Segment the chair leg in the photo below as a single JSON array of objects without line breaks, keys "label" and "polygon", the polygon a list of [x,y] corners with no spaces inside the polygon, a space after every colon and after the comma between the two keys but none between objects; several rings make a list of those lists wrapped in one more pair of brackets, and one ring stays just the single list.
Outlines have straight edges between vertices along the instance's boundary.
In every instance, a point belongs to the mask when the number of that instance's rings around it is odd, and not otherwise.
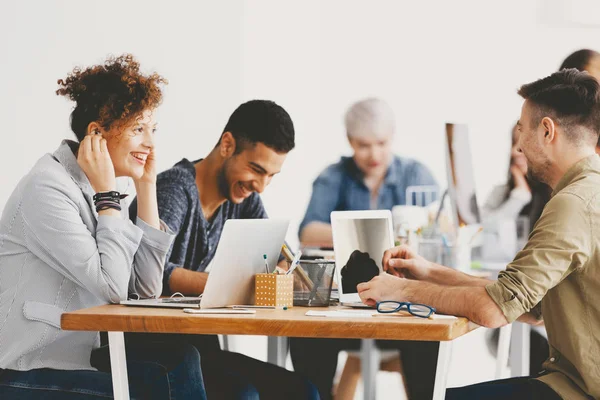
[{"label": "chair leg", "polygon": [[408,394],[406,392],[406,375],[405,377],[402,361],[399,355],[385,361],[381,362],[380,367],[380,371],[397,372],[400,374],[402,383],[402,389],[404,392],[406,398],[408,398]]},{"label": "chair leg", "polygon": [[393,372],[397,372],[403,375],[403,371],[402,364],[400,357],[401,356],[396,356],[392,358],[387,360],[380,363],[380,370],[383,371]]},{"label": "chair leg", "polygon": [[[361,378],[361,358],[355,355],[349,354],[341,374],[340,379],[334,392],[334,400],[352,400],[355,398],[355,394],[358,382]],[[397,372],[401,375],[403,382],[405,381],[404,373],[401,360],[399,356],[397,356],[380,363],[380,371]]]},{"label": "chair leg", "polygon": [[357,385],[361,377],[361,361],[359,357],[352,355],[348,355],[346,362],[339,381],[335,390],[334,400],[350,400],[354,399]]}]

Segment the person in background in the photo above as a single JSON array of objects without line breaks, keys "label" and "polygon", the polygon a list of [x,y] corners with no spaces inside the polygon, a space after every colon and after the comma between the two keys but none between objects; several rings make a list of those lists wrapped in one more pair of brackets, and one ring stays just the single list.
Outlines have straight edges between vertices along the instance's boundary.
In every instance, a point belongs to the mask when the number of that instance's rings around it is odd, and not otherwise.
[{"label": "person in background", "polygon": [[560,70],[574,68],[580,71],[586,71],[597,80],[600,80],[600,54],[596,51],[588,49],[581,49],[571,54],[564,60],[559,69]]},{"label": "person in background", "polygon": [[391,210],[395,205],[406,205],[406,189],[410,186],[433,186],[437,185],[429,170],[422,164],[414,160],[397,156],[391,153],[395,130],[395,124],[393,112],[387,103],[377,98],[369,98],[354,103],[348,110],[345,117],[345,126],[348,139],[354,153],[352,157],[342,157],[340,161],[326,168],[314,181],[312,195],[305,216],[299,227],[300,241],[305,245],[332,246],[332,234],[330,222],[330,212],[335,211],[383,209]]},{"label": "person in background", "polygon": [[[421,185],[437,185],[428,169],[419,162],[393,155],[392,146],[395,129],[394,115],[389,105],[380,99],[368,98],[357,102],[350,107],[345,117],[347,137],[354,152],[353,157],[343,157],[339,162],[328,167],[314,182],[312,196],[305,216],[300,226],[300,241],[306,245],[332,245],[332,234],[330,222],[330,213],[335,210],[355,210],[386,209],[391,210],[393,206],[406,204],[406,187]],[[331,399],[334,377],[337,367],[338,353],[343,350],[360,350],[360,340],[342,339],[290,338],[290,352],[295,370],[308,377],[318,388],[322,399]],[[431,399],[433,392],[433,377],[435,373],[438,345],[432,342],[377,341],[377,346],[384,349],[399,350],[405,378],[405,386],[411,399]]]},{"label": "person in background", "polygon": [[[164,294],[172,294],[178,292],[189,295],[199,295],[203,293],[209,274],[206,269],[214,256],[226,219],[261,219],[267,217],[260,195],[281,170],[287,155],[295,146],[295,131],[291,117],[282,107],[271,101],[263,100],[252,100],[241,105],[232,113],[216,145],[205,158],[191,161],[185,158],[158,176],[158,207],[160,216],[176,234],[163,275]],[[125,337],[130,342],[161,339],[192,344],[200,351],[204,378],[208,397],[222,399],[236,398],[245,388],[249,388],[262,399],[318,399],[317,390],[303,377],[298,374],[238,353],[221,351],[217,335],[179,335],[133,334]],[[131,206],[132,214],[139,206],[139,201],[134,201]]]},{"label": "person in background", "polygon": [[[527,163],[523,153],[518,150],[518,137],[519,133],[516,124],[512,131],[511,154],[509,168],[509,178],[507,184],[496,186],[488,198],[482,210],[484,219],[488,220],[499,219],[515,219],[520,216],[529,216],[531,230],[538,219],[545,205],[550,197],[550,190],[547,186],[532,179],[527,173]],[[596,79],[600,81],[600,53],[587,49],[582,49],[570,54],[562,63],[559,70],[574,68],[580,71],[586,71]]]},{"label": "person in background", "polygon": [[[0,221],[0,374],[0,397],[4,399],[86,399],[113,398],[108,347],[100,347],[99,333],[60,330],[61,313],[125,300],[131,292],[143,297],[155,297],[161,294],[164,262],[174,236],[159,218],[156,194],[155,143],[156,123],[154,113],[162,98],[161,85],[167,82],[157,74],[144,75],[139,72],[139,63],[130,55],[124,55],[85,69],[76,68],[66,79],[58,81],[59,87],[56,93],[76,102],[71,117],[71,127],[78,141],[65,140],[54,153],[43,156],[20,182],[8,200]],[[127,365],[131,397],[137,399],[206,399],[198,351],[190,345],[171,343],[133,343],[127,347]],[[130,177],[134,181],[138,196],[139,207],[132,223],[116,189],[116,177]]]},{"label": "person in background", "polygon": [[489,221],[507,219],[515,220],[521,216],[527,217],[529,220],[530,231],[541,214],[543,209],[550,197],[550,188],[546,185],[535,180],[527,174],[527,162],[523,153],[519,151],[518,144],[519,133],[516,124],[513,128],[511,136],[512,142],[507,183],[495,187],[490,194],[482,210],[482,217],[484,221]]},{"label": "person in background", "polygon": [[[550,190],[547,186],[532,179],[527,173],[527,165],[525,157],[518,149],[518,137],[519,133],[516,124],[512,131],[512,141],[508,183],[494,188],[483,208],[483,216],[485,220],[506,218],[515,219],[519,216],[527,216],[530,220],[530,231],[538,219],[550,196]],[[597,80],[600,80],[600,53],[589,49],[581,49],[570,54],[562,63],[559,70],[574,68],[580,71],[586,71]],[[600,142],[597,146],[597,153],[600,153]]]},{"label": "person in background", "polygon": [[[597,80],[600,81],[600,53],[596,51],[588,49],[581,49],[569,55],[562,63],[559,70],[571,68],[577,69],[580,71],[586,71]],[[600,138],[596,146],[596,153],[600,155]]]},{"label": "person in background", "polygon": [[[527,232],[521,233],[528,236],[550,198],[551,190],[547,185],[536,180],[528,174],[527,161],[523,153],[519,151],[518,143],[520,133],[516,124],[511,133],[512,142],[508,176],[508,180],[506,184],[496,186],[489,196],[482,210],[483,222],[488,226],[492,226],[496,223],[506,220],[515,221],[519,218],[523,218],[527,223]],[[543,327],[533,327],[530,334],[530,374],[534,375],[542,371],[542,364],[549,357],[548,344]],[[496,355],[499,331],[495,329],[489,337],[488,346],[494,355]],[[516,249],[507,249],[506,254],[513,253]],[[505,242],[500,239],[496,244]]]}]

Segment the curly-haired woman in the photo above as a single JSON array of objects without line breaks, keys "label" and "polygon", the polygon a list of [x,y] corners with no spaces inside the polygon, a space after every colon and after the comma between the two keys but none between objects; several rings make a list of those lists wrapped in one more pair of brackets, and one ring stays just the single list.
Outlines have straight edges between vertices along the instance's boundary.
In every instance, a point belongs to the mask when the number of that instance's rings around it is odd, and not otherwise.
[{"label": "curly-haired woman", "polygon": [[[173,236],[159,219],[156,200],[156,176],[154,158],[155,110],[162,98],[161,87],[166,81],[157,74],[147,75],[140,73],[138,62],[130,55],[125,55],[85,69],[75,69],[65,80],[59,80],[57,94],[76,102],[71,117],[71,127],[78,141],[65,140],[54,153],[43,156],[19,183],[6,204],[0,223],[0,398],[87,399],[112,397],[111,375],[93,368],[107,359],[107,349],[100,347],[98,332],[73,332],[60,330],[61,313],[92,306],[118,302],[134,292],[145,298],[161,294],[164,261]],[[198,351],[189,345],[129,346],[127,356],[131,395],[140,399],[164,398],[205,399]],[[135,225],[127,217],[127,207],[121,204],[121,196],[116,190],[116,177],[130,177],[134,181],[138,196],[138,214]]]}]

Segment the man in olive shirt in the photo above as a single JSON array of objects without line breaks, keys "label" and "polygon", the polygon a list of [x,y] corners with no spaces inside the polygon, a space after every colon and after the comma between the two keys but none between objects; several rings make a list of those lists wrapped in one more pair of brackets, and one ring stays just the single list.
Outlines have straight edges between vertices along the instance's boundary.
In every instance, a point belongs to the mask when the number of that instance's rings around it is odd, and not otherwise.
[{"label": "man in olive shirt", "polygon": [[544,364],[545,371],[537,378],[516,378],[448,390],[446,399],[590,399],[600,399],[600,241],[600,157],[594,153],[600,126],[600,88],[598,82],[588,74],[572,69],[558,72],[546,78],[522,86],[518,92],[525,100],[518,125],[520,132],[519,145],[526,158],[532,175],[553,189],[552,197],[535,226],[525,247],[499,276],[497,281],[472,277],[452,269],[428,262],[405,247],[392,248],[384,254],[383,265],[388,272],[358,286],[359,293],[364,302],[373,305],[380,300],[398,300],[431,305],[441,313],[464,316],[478,324],[488,327],[499,327],[517,320],[533,324],[545,323],[550,345],[550,357]]}]

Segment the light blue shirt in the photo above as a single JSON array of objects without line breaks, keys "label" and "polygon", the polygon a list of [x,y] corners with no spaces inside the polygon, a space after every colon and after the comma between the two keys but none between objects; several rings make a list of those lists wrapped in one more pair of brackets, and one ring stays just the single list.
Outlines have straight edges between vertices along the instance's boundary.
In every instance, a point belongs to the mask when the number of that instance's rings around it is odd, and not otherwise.
[{"label": "light blue shirt", "polygon": [[[316,221],[330,224],[330,215],[332,211],[371,210],[371,194],[364,182],[364,175],[351,157],[342,157],[338,163],[331,165],[324,170],[313,183],[313,192],[304,218],[299,229],[299,233],[308,223]],[[384,182],[379,191],[375,209],[385,209],[390,210],[396,205],[406,205],[406,189],[410,186],[438,185],[429,170],[422,164],[414,160],[395,156],[386,173]]]}]

